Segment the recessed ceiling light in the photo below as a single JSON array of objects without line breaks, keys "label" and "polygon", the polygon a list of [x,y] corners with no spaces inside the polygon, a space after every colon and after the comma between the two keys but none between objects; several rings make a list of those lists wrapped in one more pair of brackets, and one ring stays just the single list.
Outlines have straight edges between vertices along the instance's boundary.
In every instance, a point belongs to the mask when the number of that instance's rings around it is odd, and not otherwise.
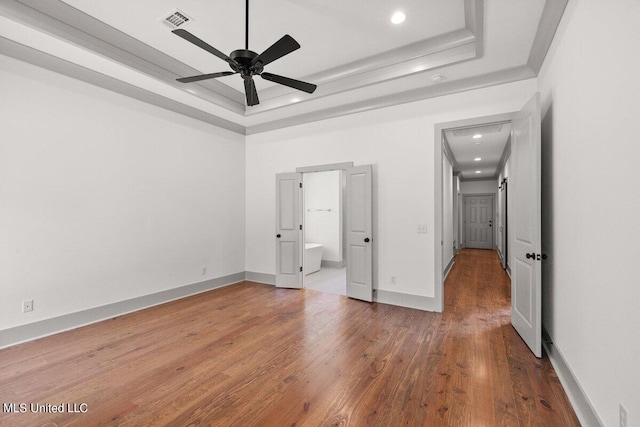
[{"label": "recessed ceiling light", "polygon": [[482,134],[476,134],[472,136],[473,139],[477,139],[482,138]]},{"label": "recessed ceiling light", "polygon": [[475,158],[474,157],[474,161],[479,161],[483,160],[479,157]]},{"label": "recessed ceiling light", "polygon": [[400,24],[405,21],[406,17],[405,13],[404,13],[401,11],[396,11],[391,17],[391,22],[394,24]]},{"label": "recessed ceiling light", "polygon": [[482,171],[478,170],[474,172],[477,174],[480,174],[481,172]]}]

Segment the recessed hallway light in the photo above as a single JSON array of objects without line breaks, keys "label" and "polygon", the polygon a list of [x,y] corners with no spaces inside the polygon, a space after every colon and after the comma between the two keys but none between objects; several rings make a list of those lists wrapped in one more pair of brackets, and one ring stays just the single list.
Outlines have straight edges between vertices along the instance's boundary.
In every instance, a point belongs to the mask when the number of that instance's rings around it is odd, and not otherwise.
[{"label": "recessed hallway light", "polygon": [[479,161],[483,160],[479,157],[477,157],[473,159],[475,160],[473,161]]},{"label": "recessed hallway light", "polygon": [[396,11],[391,17],[391,22],[394,24],[400,24],[406,20],[406,14],[401,11]]},{"label": "recessed hallway light", "polygon": [[476,134],[472,136],[473,139],[477,139],[482,138],[482,134]]}]

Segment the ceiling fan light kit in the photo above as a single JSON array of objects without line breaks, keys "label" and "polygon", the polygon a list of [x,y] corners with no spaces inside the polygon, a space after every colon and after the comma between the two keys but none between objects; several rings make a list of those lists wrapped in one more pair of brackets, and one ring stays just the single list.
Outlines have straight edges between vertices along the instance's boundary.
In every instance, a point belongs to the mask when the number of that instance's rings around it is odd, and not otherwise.
[{"label": "ceiling fan light kit", "polygon": [[249,12],[249,0],[246,0],[246,35],[245,49],[239,49],[234,51],[228,56],[221,52],[184,29],[176,29],[171,32],[219,58],[227,62],[233,71],[226,71],[181,78],[176,79],[180,83],[187,83],[238,74],[243,78],[247,105],[251,106],[259,104],[259,100],[253,76],[258,75],[266,80],[309,93],[313,93],[317,87],[313,84],[266,72],[263,72],[264,66],[300,48],[299,44],[289,34],[285,35],[260,54],[249,50],[248,46]]}]

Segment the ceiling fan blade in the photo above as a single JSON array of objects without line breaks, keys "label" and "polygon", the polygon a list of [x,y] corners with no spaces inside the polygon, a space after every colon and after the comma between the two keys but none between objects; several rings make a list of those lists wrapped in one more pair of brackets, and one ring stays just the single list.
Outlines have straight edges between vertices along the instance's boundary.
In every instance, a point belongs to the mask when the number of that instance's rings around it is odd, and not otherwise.
[{"label": "ceiling fan blade", "polygon": [[261,77],[267,80],[300,90],[308,93],[312,93],[316,90],[317,86],[313,84],[289,78],[282,76],[264,72],[261,74]]},{"label": "ceiling fan blade", "polygon": [[203,80],[215,78],[232,75],[237,73],[230,71],[226,71],[224,72],[220,72],[189,77],[175,79],[179,82],[184,83],[188,83]]},{"label": "ceiling fan blade", "polygon": [[252,64],[260,62],[264,65],[268,64],[300,48],[300,46],[290,35],[285,35],[280,39],[255,58],[253,59]]},{"label": "ceiling fan blade", "polygon": [[245,90],[247,105],[251,106],[259,104],[259,100],[256,88],[255,83],[252,78],[245,78],[244,81]]},{"label": "ceiling fan blade", "polygon": [[172,31],[173,33],[197,46],[203,49],[225,61],[229,62],[233,62],[233,60],[223,53],[211,46],[207,43],[185,30],[183,29],[177,29]]}]

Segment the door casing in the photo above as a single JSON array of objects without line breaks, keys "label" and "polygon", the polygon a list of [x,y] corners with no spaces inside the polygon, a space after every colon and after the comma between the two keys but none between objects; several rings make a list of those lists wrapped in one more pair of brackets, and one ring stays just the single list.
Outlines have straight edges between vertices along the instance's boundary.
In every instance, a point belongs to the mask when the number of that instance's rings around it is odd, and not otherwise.
[{"label": "door casing", "polygon": [[[374,234],[376,228],[375,201],[375,182],[373,179],[370,190],[372,199],[370,200],[372,213],[371,234],[369,237],[371,248],[371,261],[372,261],[370,278],[372,290],[372,299],[375,300],[376,280],[376,269],[377,271],[376,261],[377,261]],[[354,167],[352,162],[345,162],[343,163],[309,166],[296,168],[296,173],[302,175],[306,173],[330,171],[338,170],[344,172]],[[301,250],[301,256],[300,263],[304,266],[304,250]],[[304,274],[301,274],[300,281],[299,287],[303,287]],[[301,211],[301,224],[304,231],[304,216]],[[343,249],[345,249],[347,238],[343,235]],[[346,193],[342,205],[347,207]],[[370,171],[374,171],[375,167],[370,165]],[[347,259],[346,255],[346,251],[343,250],[344,258]]]}]

